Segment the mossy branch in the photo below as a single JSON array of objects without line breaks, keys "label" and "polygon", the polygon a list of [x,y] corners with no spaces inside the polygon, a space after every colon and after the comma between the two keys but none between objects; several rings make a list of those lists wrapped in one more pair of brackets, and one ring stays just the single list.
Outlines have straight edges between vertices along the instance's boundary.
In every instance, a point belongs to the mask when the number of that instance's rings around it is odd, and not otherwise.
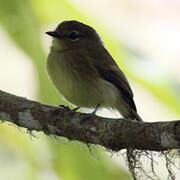
[{"label": "mossy branch", "polygon": [[88,117],[87,114],[77,112],[73,111],[66,107],[58,107],[47,105],[37,102],[29,100],[25,98],[16,96],[2,91],[0,91],[0,119],[3,121],[7,121],[17,125],[17,126],[26,128],[31,131],[34,130],[38,131],[42,131],[46,134],[50,135],[51,134],[65,137],[71,140],[77,140],[85,143],[96,144],[103,146],[108,149],[118,151],[122,149],[129,148],[143,150],[148,150],[161,151],[173,149],[180,148],[180,121],[156,122],[148,123],[150,122],[138,122],[134,120],[121,119],[117,119],[105,118],[96,116]]}]

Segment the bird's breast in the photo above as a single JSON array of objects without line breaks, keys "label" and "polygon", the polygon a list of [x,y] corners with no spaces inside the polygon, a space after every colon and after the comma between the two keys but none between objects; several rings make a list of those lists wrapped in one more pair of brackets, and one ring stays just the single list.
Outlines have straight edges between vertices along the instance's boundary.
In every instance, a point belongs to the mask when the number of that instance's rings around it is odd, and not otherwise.
[{"label": "bird's breast", "polygon": [[[89,68],[87,65],[86,69],[81,70],[81,68],[76,68],[76,66],[73,66],[73,62],[69,62],[69,60],[65,53],[64,55],[63,53],[51,52],[48,57],[47,66],[47,70],[50,78],[60,94],[64,96],[67,100],[71,102],[71,103],[81,107],[86,107],[93,108],[97,106],[99,104],[101,104],[105,106],[113,106],[113,104],[116,100],[117,98],[118,90],[111,84],[99,77],[94,76],[91,72],[92,71],[88,72]],[[83,70],[85,71],[83,74]]]}]

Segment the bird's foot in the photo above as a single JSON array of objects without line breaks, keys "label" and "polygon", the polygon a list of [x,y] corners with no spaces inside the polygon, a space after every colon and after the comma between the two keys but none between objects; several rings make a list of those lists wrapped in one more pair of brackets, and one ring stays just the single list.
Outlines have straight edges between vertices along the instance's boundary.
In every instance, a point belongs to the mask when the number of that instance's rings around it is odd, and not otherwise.
[{"label": "bird's foot", "polygon": [[101,104],[98,104],[94,110],[91,114],[95,116],[98,109],[100,108]]},{"label": "bird's foot", "polygon": [[[68,106],[62,105],[57,105],[60,107],[64,108],[66,110],[71,110]],[[77,108],[73,108],[72,111],[76,111],[81,108],[79,107],[75,107]]]},{"label": "bird's foot", "polygon": [[67,111],[71,109],[67,106],[63,105],[58,105],[59,107],[64,108],[65,111]]},{"label": "bird's foot", "polygon": [[82,122],[91,118],[95,117],[96,115],[97,110],[98,110],[101,105],[102,104],[98,104],[97,106],[92,113],[84,115],[83,119],[80,121]]},{"label": "bird's foot", "polygon": [[75,107],[77,108],[72,109],[72,111],[76,111],[80,109],[80,107]]}]

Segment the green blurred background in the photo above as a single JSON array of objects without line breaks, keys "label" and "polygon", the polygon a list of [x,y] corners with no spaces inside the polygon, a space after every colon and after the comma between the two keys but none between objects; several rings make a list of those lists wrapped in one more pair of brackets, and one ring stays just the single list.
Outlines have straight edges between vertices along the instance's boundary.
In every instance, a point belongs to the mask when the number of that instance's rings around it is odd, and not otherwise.
[{"label": "green blurred background", "polygon": [[[45,31],[54,29],[59,22],[72,19],[81,21],[94,27],[100,34],[107,48],[128,77],[135,95],[135,99],[139,113],[145,121],[152,121],[161,120],[178,119],[180,112],[180,85],[179,60],[180,56],[179,45],[180,36],[179,33],[180,27],[177,23],[180,15],[178,10],[180,10],[180,4],[177,0],[174,4],[167,0],[166,3],[160,0],[156,1],[129,1],[101,0],[97,1],[83,0],[15,0],[0,0],[0,35],[1,39],[0,48],[0,88],[14,94],[54,105],[65,104],[56,92],[54,88],[48,79],[46,71],[46,59],[51,41],[51,39],[45,35]],[[124,160],[115,155],[111,158],[111,153],[107,153],[101,147],[92,147],[93,155],[91,154],[86,146],[79,142],[70,142],[64,138],[47,137],[44,134],[35,132],[36,138],[31,137],[26,131],[3,122],[0,127],[0,179],[5,180],[18,180],[31,179],[44,180],[48,179],[57,180],[123,180],[130,179],[127,170],[124,169]],[[100,114],[106,116],[112,116],[110,112],[101,111]]]}]

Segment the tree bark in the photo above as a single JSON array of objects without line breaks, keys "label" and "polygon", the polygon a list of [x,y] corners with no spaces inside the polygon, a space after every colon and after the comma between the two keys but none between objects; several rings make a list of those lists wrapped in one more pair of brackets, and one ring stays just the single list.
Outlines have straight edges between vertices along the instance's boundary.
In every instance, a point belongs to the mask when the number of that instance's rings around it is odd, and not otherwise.
[{"label": "tree bark", "polygon": [[133,120],[124,119],[122,118],[118,119],[106,118],[95,116],[90,116],[86,114],[77,112],[71,110],[67,107],[58,107],[52,106],[29,100],[25,98],[16,96],[2,91],[0,91],[0,118],[2,122],[7,121],[17,125],[17,126],[26,128],[31,131],[34,130],[38,131],[42,131],[46,134],[50,135],[51,134],[68,138],[70,140],[77,140],[86,143],[95,144],[103,146],[114,151],[118,151],[122,149],[128,148],[132,148],[142,150],[149,150],[160,151],[173,149],[180,148],[180,121],[156,122],[140,122]]}]

